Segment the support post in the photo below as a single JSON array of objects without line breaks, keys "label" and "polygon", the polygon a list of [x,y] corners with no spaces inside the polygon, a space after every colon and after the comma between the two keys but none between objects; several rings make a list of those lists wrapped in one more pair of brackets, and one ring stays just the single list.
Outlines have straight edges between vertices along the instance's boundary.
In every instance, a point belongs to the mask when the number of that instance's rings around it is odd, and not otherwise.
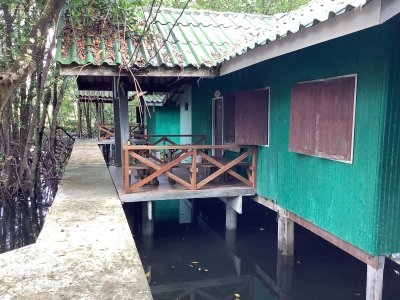
[{"label": "support post", "polygon": [[96,130],[98,138],[99,139],[100,139],[100,135],[99,126],[101,122],[100,119],[100,107],[98,102],[96,100],[95,104],[96,114]]},{"label": "support post", "polygon": [[379,256],[378,259],[378,266],[375,268],[369,265],[367,265],[367,274],[366,295],[366,300],[382,300],[383,280],[384,271],[385,257],[383,256]]},{"label": "support post", "polygon": [[294,262],[294,257],[292,256],[286,256],[279,252],[277,254],[277,265],[276,274],[277,282],[276,282],[280,292],[280,298],[278,299],[290,299],[290,297],[289,297],[292,287],[293,272]]},{"label": "support post", "polygon": [[232,206],[226,205],[226,229],[228,230],[232,230],[237,228],[237,215],[236,211],[231,207]]},{"label": "support post", "polygon": [[153,202],[150,201],[146,202],[142,202],[142,235],[153,235],[154,231],[154,221],[153,214],[152,203]]},{"label": "support post", "polygon": [[294,254],[294,225],[293,221],[289,219],[286,213],[286,211],[279,211],[278,214],[278,250],[282,255],[289,256],[293,256]]},{"label": "support post", "polygon": [[78,98],[77,107],[78,123],[78,137],[81,138],[82,136],[82,116],[81,103]]},{"label": "support post", "polygon": [[129,126],[128,105],[128,101],[127,92],[124,86],[122,79],[117,77],[113,77],[113,96],[114,118],[115,142],[115,164],[118,168],[122,166],[122,145],[126,143],[129,138]]}]

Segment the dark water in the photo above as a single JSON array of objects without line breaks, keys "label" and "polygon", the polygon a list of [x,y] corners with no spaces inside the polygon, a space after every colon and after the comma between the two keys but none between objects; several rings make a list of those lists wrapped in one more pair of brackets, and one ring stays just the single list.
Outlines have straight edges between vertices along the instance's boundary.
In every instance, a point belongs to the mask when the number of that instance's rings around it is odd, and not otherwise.
[{"label": "dark water", "polygon": [[[295,225],[295,255],[293,260],[277,255],[277,229],[276,214],[250,200],[244,201],[244,213],[238,217],[238,229],[234,232],[225,230],[225,217],[224,208],[221,201],[213,199],[195,201],[193,222],[189,224],[178,224],[178,222],[156,223],[154,236],[146,237],[135,231],[134,236],[153,295],[154,299],[301,299],[365,299],[366,265],[299,226]],[[387,259],[385,267],[383,299],[400,299],[400,266]],[[138,209],[135,209],[136,214],[135,223],[139,218]],[[135,228],[140,228],[139,223],[131,225]],[[129,206],[126,211],[133,212]]]},{"label": "dark water", "polygon": [[51,186],[44,186],[41,191],[41,195],[34,199],[20,195],[15,197],[13,203],[0,204],[0,254],[9,251],[34,243],[38,237],[48,211],[48,210],[52,203],[57,189],[56,184]]}]

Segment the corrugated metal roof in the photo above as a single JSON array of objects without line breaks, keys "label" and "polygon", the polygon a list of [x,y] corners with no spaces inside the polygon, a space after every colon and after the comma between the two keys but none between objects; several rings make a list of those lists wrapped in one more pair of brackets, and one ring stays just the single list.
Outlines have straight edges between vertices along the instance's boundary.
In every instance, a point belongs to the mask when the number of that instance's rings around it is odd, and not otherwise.
[{"label": "corrugated metal roof", "polygon": [[278,14],[274,15],[275,21],[274,25],[256,38],[243,46],[239,51],[234,51],[223,59],[223,62],[241,54],[258,46],[271,43],[279,39],[298,32],[303,29],[309,28],[319,23],[326,21],[331,18],[338,16],[348,11],[355,9],[360,9],[373,0],[312,0],[307,4],[293,11],[283,14]]},{"label": "corrugated metal roof", "polygon": [[[107,91],[87,90],[77,90],[74,94],[82,100],[91,101],[108,101],[113,99],[112,91]],[[159,106],[164,104],[168,97],[168,93],[147,93],[143,95],[144,101],[149,105]],[[128,94],[128,98],[132,97],[137,93],[129,91]]]},{"label": "corrugated metal roof", "polygon": [[[57,62],[66,65],[73,63],[80,65],[92,64],[97,65],[106,64],[137,68],[145,67],[193,67],[197,68],[206,67],[216,67],[219,63],[241,54],[257,46],[272,42],[278,39],[297,32],[303,28],[307,28],[355,8],[362,8],[369,0],[312,0],[309,4],[289,13],[271,16],[203,11],[186,10],[179,19],[182,10],[164,8],[157,14],[151,14],[156,19],[151,25],[150,33],[139,44],[137,37],[133,34],[118,34],[109,22],[104,26],[100,20],[88,29],[74,28],[76,38],[72,38],[72,29],[65,10],[60,23],[56,58]],[[148,17],[149,12],[144,11],[143,19]]]}]

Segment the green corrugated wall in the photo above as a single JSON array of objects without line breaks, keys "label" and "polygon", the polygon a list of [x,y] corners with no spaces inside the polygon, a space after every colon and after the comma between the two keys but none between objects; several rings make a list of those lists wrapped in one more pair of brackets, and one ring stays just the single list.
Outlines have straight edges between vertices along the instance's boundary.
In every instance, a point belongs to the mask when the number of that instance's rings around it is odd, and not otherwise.
[{"label": "green corrugated wall", "polygon": [[[155,107],[154,112],[152,107],[149,107],[151,117],[147,116],[147,120],[148,132],[151,135],[161,135],[180,134],[180,106],[164,106],[162,107]],[[155,221],[177,221],[179,218],[179,203],[178,199],[173,201],[156,201],[154,205],[155,205]],[[180,140],[179,138],[172,138],[173,141],[179,144]],[[150,141],[155,141],[160,138],[151,138]]]},{"label": "green corrugated wall", "polygon": [[[148,132],[151,135],[180,135],[180,110],[179,106],[164,106],[162,107],[155,107],[154,112],[152,107],[149,108],[150,112],[150,116],[147,116],[147,120]],[[178,136],[178,138],[172,138],[173,141],[179,144],[180,140]],[[151,138],[150,141],[155,141],[160,138]]]},{"label": "green corrugated wall", "polygon": [[[261,63],[219,78],[193,83],[193,133],[207,133],[207,143],[211,143],[211,100],[216,90],[220,90],[225,95],[237,91],[270,87],[271,100],[270,105],[270,147],[259,147],[257,191],[259,195],[270,199],[322,228],[372,254],[400,251],[398,231],[400,227],[399,208],[399,176],[398,168],[390,171],[392,184],[380,178],[380,174],[386,171],[393,158],[392,149],[396,148],[398,157],[400,153],[398,147],[400,134],[396,124],[396,137],[388,127],[389,121],[386,117],[388,66],[392,59],[398,63],[398,56],[394,60],[390,50],[394,47],[393,32],[398,36],[399,17],[380,26],[317,45]],[[291,87],[298,82],[338,76],[357,73],[357,97],[355,122],[354,161],[350,164],[288,152],[289,135]],[[398,122],[399,96],[398,70],[392,70],[392,82],[397,80],[397,89],[391,92],[393,105],[397,109],[387,109],[394,122]],[[383,131],[385,124],[387,140],[391,141],[393,145],[386,144],[386,161],[381,164],[382,154]],[[387,197],[380,189],[389,184],[392,198],[380,201],[386,208],[379,206],[379,197]],[[396,200],[397,218],[387,222],[392,202]],[[396,237],[386,238],[385,231],[397,226]]]},{"label": "green corrugated wall", "polygon": [[385,49],[390,55],[390,64],[386,65],[388,70],[387,85],[387,98],[388,98],[385,122],[382,152],[382,159],[380,167],[381,173],[379,185],[380,190],[379,193],[380,198],[378,220],[378,237],[376,246],[377,252],[387,254],[396,252],[400,252],[400,38],[399,21],[396,27],[391,27],[390,36],[391,45]]}]

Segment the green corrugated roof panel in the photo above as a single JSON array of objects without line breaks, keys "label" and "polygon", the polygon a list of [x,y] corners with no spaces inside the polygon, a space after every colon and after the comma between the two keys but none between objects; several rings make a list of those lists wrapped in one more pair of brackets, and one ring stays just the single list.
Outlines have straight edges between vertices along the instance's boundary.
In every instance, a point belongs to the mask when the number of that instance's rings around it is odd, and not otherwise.
[{"label": "green corrugated roof panel", "polygon": [[[157,14],[149,35],[144,38],[134,62],[130,60],[137,46],[134,35],[128,34],[124,37],[118,36],[112,29],[111,24],[102,31],[94,25],[86,35],[76,38],[72,38],[69,22],[64,9],[59,28],[59,35],[56,58],[57,62],[66,65],[73,63],[80,65],[92,64],[97,65],[107,64],[112,65],[118,65],[122,64],[126,67],[141,67],[145,66],[158,67],[162,66],[171,67],[214,67],[224,61],[241,54],[257,46],[270,43],[289,34],[293,34],[304,28],[312,27],[316,24],[355,8],[364,6],[369,0],[313,0],[309,3],[290,13],[271,16],[204,11],[186,10],[179,19],[182,10],[164,8]],[[144,18],[148,17],[149,11],[144,10]],[[154,11],[151,16],[156,16]],[[103,32],[100,34],[93,32]]]},{"label": "green corrugated roof panel", "polygon": [[[88,101],[92,99],[92,101],[112,100],[113,96],[112,91],[107,91],[87,90],[77,90],[75,93],[76,96]],[[149,105],[153,105],[160,106],[164,104],[168,97],[168,93],[146,93],[143,97],[144,101]],[[129,90],[128,94],[128,98],[134,97],[133,96],[137,93],[130,91]]]}]

